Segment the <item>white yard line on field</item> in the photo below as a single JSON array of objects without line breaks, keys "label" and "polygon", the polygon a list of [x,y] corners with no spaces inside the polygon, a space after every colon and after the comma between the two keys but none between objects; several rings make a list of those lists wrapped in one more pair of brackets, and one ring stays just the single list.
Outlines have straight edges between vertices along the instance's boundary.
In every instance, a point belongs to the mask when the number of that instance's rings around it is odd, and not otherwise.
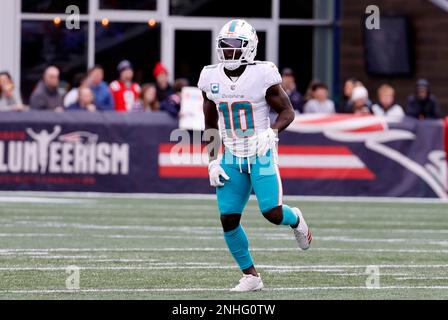
[{"label": "white yard line on field", "polygon": [[21,238],[28,237],[34,238],[35,237],[72,237],[76,236],[80,237],[80,235],[69,234],[65,233],[0,233],[0,237],[3,238],[13,237],[17,237]]},{"label": "white yard line on field", "polygon": [[389,234],[398,233],[402,233],[409,234],[413,233],[426,234],[448,234],[448,230],[423,229],[404,229],[402,228],[398,229],[392,228],[394,229],[390,229],[368,228],[370,229],[362,228],[332,228],[318,227],[314,227],[312,231],[321,233],[328,232],[334,232],[351,233],[355,232],[370,233],[376,233],[374,234],[383,233]]},{"label": "white yard line on field", "polygon": [[321,251],[326,252],[324,251],[333,252],[348,252],[371,253],[435,253],[446,254],[448,253],[448,249],[436,249],[432,250],[428,249],[386,249],[381,248],[377,249],[372,249],[368,248],[364,249],[356,248],[314,248],[311,250],[316,251]]},{"label": "white yard line on field", "polygon": [[[69,290],[56,289],[42,290],[0,290],[0,294],[78,294],[101,293],[151,293],[164,292],[168,293],[211,292],[228,292],[230,288],[155,288],[129,289],[111,288],[109,289],[91,289]],[[448,290],[448,286],[387,286],[376,288],[368,288],[365,286],[323,286],[319,287],[290,287],[266,288],[261,291],[268,292],[295,291],[303,291],[336,290],[340,291],[349,290],[363,290],[370,291],[393,290],[413,290],[417,289],[428,290]]]},{"label": "white yard line on field", "polygon": [[448,280],[448,277],[442,277],[424,276],[416,276],[412,277],[397,277],[394,279],[403,281],[408,280]]},{"label": "white yard line on field", "polygon": [[[0,249],[0,255],[34,255],[32,254],[47,255],[53,253],[59,253],[64,252],[71,253],[102,252],[125,252],[129,253],[136,252],[213,252],[228,252],[228,249],[224,247],[214,248],[205,247],[201,248],[170,248],[167,247],[163,248],[62,248],[40,249],[10,249],[6,248]],[[386,249],[378,248],[380,249],[338,248],[316,248],[310,250],[319,251],[367,252],[375,252],[382,253],[380,252],[403,253],[447,253],[447,250],[407,249]],[[268,252],[302,252],[297,248],[287,248],[283,247],[279,248],[271,247],[273,248],[266,248],[256,247],[251,249],[251,251]]]},{"label": "white yard line on field", "polygon": [[[237,269],[236,266],[230,265],[209,264],[203,265],[177,265],[173,263],[142,266],[78,266],[82,270],[118,271],[129,270],[163,270],[172,269],[176,270],[193,269],[228,269],[230,270]],[[261,264],[256,266],[261,269],[267,269],[275,271],[299,271],[322,272],[342,272],[348,269],[365,269],[371,265],[306,265],[265,265]],[[8,267],[0,267],[0,271],[10,272],[21,271],[65,271],[67,267],[47,267],[25,266],[10,266]],[[375,265],[375,267],[386,269],[447,269],[448,265],[433,265],[429,264],[415,265],[394,265]]]},{"label": "white yard line on field", "polygon": [[[194,240],[222,240],[223,236],[214,236],[180,235],[158,235],[114,234],[86,234],[64,233],[0,233],[0,238],[5,238],[10,237],[14,238],[19,237],[19,238],[54,237],[62,238],[67,237],[83,238],[90,237],[94,238],[123,239],[151,239]],[[400,243],[431,244],[435,245],[448,246],[448,241],[437,239],[420,239],[398,238],[383,239],[381,238],[358,238],[343,236],[315,236],[314,239],[321,242],[333,242],[366,243]],[[282,234],[272,233],[274,234],[251,235],[251,239],[259,239],[273,241],[280,241],[289,240],[292,238],[290,234]],[[191,233],[186,230],[182,230],[187,233]],[[203,233],[203,230],[198,233]]]},{"label": "white yard line on field", "polygon": [[44,204],[79,204],[86,203],[93,204],[97,202],[90,199],[85,199],[63,198],[52,198],[38,197],[20,196],[16,197],[6,196],[2,196],[0,193],[0,203],[32,203],[37,204],[35,203]]},{"label": "white yard line on field", "polygon": [[[4,228],[9,227],[14,228],[28,226],[35,228],[68,228],[84,230],[136,230],[145,231],[174,232],[210,234],[216,235],[222,233],[222,228],[218,226],[177,226],[155,225],[111,225],[87,223],[73,223],[67,222],[45,221],[47,222],[32,220],[17,220],[1,226]],[[395,221],[388,221],[387,224],[389,227],[396,226],[429,226],[433,228],[441,223],[439,222]],[[350,219],[344,220],[326,220],[318,219],[319,223],[324,224],[339,225],[341,226],[340,231],[344,232],[346,230],[343,227],[351,223]],[[249,226],[245,229],[250,232],[263,231],[271,232],[273,234],[279,234],[278,232],[279,228],[269,227],[263,227]],[[368,226],[384,226],[384,222],[378,221],[362,221],[362,224]],[[447,232],[438,232],[442,234]],[[392,233],[394,229],[390,229]]]},{"label": "white yard line on field", "polygon": [[51,222],[25,221],[15,221],[15,227],[22,226],[31,226],[34,228],[69,228],[85,230],[132,230],[151,231],[172,232],[172,231],[189,233],[193,232],[202,233],[209,233],[218,234],[222,229],[218,227],[203,227],[199,226],[195,227],[176,227],[140,225],[107,225],[91,224],[73,223]]},{"label": "white yard line on field", "polygon": [[[9,196],[26,197],[34,196],[35,197],[57,197],[90,198],[101,198],[140,199],[165,199],[196,200],[216,200],[216,195],[212,194],[165,194],[151,193],[147,194],[117,193],[105,193],[83,192],[43,192],[23,191],[15,192],[1,191],[0,196],[9,197]],[[381,203],[432,203],[436,204],[443,203],[448,203],[448,200],[444,200],[436,198],[400,198],[378,197],[352,197],[318,196],[297,196],[285,195],[284,198],[287,201],[299,201],[322,202],[351,202],[370,203],[374,202]],[[251,195],[251,200],[255,200],[255,197]]]}]

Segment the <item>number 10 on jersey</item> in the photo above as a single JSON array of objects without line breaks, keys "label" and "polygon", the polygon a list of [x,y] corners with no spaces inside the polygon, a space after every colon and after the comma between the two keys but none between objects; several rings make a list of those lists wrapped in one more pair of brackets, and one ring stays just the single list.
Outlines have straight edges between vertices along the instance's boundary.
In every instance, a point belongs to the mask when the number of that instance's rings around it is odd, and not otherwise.
[{"label": "number 10 on jersey", "polygon": [[228,135],[232,137],[236,137],[243,138],[253,136],[255,133],[255,125],[253,108],[251,103],[247,101],[242,101],[240,102],[235,102],[230,105],[226,102],[221,102],[219,105],[219,110],[223,117],[226,130]]}]

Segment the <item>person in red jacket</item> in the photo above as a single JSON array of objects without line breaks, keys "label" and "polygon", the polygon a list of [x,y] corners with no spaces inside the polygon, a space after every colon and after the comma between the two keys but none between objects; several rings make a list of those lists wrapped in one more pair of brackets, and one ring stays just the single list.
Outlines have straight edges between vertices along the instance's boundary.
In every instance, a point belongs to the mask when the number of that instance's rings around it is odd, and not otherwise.
[{"label": "person in red jacket", "polygon": [[140,86],[136,83],[132,83],[134,75],[132,64],[129,61],[125,60],[120,62],[117,68],[120,76],[119,80],[113,81],[110,85],[110,89],[112,93],[115,103],[115,110],[118,112],[127,112],[132,111],[133,107],[138,100],[141,90]]}]

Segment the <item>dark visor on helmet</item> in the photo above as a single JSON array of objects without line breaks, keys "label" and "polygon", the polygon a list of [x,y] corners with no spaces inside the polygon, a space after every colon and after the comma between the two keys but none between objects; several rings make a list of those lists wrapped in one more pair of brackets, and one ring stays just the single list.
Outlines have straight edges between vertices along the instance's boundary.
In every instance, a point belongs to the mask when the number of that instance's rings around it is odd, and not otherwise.
[{"label": "dark visor on helmet", "polygon": [[225,38],[227,39],[221,39],[218,44],[219,46],[219,48],[225,48],[238,49],[243,47],[243,41],[239,39],[229,38]]}]

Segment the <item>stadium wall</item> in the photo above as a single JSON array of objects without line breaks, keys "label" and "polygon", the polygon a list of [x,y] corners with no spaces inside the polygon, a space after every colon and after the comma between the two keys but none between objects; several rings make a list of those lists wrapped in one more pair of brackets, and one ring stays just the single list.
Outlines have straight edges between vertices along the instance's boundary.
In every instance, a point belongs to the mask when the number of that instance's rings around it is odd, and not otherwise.
[{"label": "stadium wall", "polygon": [[[341,51],[340,72],[343,80],[351,77],[355,77],[364,82],[372,97],[376,98],[376,89],[386,81],[397,88],[397,100],[401,105],[406,106],[407,96],[415,91],[415,83],[418,78],[426,78],[432,83],[432,91],[437,97],[445,114],[448,114],[448,92],[447,88],[448,78],[448,43],[446,35],[448,28],[448,12],[428,0],[396,0],[392,1],[384,0],[343,0],[341,4]],[[363,36],[362,14],[368,5],[377,5],[383,15],[407,15],[411,20],[415,34],[415,73],[412,77],[398,78],[375,77],[367,75],[365,68]]]},{"label": "stadium wall", "polygon": [[[67,191],[133,193],[214,193],[213,189],[209,187],[207,166],[208,158],[201,132],[176,131],[178,124],[166,114],[127,114],[105,113],[101,114],[73,113],[30,112],[25,114],[5,113],[0,120],[0,190],[41,191]],[[279,162],[285,195],[414,197],[448,198],[447,189],[447,167],[444,140],[446,121],[418,121],[411,118],[398,122],[370,116],[336,115],[305,115],[298,117],[286,132],[282,133],[279,148]]]}]

